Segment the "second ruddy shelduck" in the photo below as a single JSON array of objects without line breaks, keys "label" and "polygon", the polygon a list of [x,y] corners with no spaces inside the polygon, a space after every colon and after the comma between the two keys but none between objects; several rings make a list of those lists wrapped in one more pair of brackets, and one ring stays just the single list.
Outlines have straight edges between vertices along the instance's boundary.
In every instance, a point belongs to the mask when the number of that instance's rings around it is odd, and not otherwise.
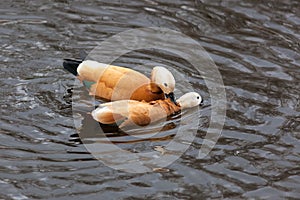
[{"label": "second ruddy shelduck", "polygon": [[89,90],[90,94],[104,99],[113,101],[118,100],[123,100],[127,99],[150,102],[150,101],[168,98],[175,102],[174,96],[175,80],[171,72],[167,69],[163,67],[154,67],[151,73],[151,77],[150,79],[141,73],[131,69],[97,62],[90,60],[80,61],[69,59],[65,59],[63,64],[64,68],[75,75],[88,86],[89,84]]},{"label": "second ruddy shelduck", "polygon": [[194,92],[189,92],[177,99],[176,104],[170,101],[170,99],[152,101],[150,102],[130,100],[123,100],[112,102],[100,104],[98,108],[92,111],[92,115],[95,120],[103,124],[108,124],[121,123],[119,128],[136,125],[143,126],[147,125],[151,123],[165,118],[183,109],[191,108],[200,105],[202,102],[202,97],[198,93]]}]

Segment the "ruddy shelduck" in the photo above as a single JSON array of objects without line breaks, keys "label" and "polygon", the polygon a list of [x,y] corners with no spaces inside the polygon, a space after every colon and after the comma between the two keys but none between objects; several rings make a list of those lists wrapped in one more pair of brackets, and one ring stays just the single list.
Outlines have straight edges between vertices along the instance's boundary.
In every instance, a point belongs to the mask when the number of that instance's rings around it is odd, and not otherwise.
[{"label": "ruddy shelduck", "polygon": [[143,126],[147,125],[151,123],[165,118],[183,109],[191,108],[200,105],[202,102],[202,97],[198,93],[194,92],[190,92],[185,94],[178,99],[175,104],[169,99],[152,101],[150,102],[130,100],[123,100],[112,102],[100,104],[98,108],[92,111],[92,115],[95,120],[103,124],[113,124],[115,123],[120,124],[119,128],[136,125]]},{"label": "ruddy shelduck", "polygon": [[152,71],[150,79],[141,73],[128,68],[120,67],[112,65],[100,63],[92,60],[79,61],[70,59],[65,59],[63,65],[68,71],[75,75],[89,87],[90,94],[104,99],[113,101],[118,100],[124,100],[128,99],[149,102],[154,100],[165,99],[165,97],[170,98],[175,104],[174,93],[173,93],[175,86],[175,79],[170,71],[163,67],[154,67]]}]

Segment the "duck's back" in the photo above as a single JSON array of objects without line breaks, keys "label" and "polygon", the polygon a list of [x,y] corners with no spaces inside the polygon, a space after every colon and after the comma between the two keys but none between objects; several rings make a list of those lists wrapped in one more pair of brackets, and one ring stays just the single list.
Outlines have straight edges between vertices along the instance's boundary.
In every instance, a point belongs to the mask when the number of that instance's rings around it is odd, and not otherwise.
[{"label": "duck's back", "polygon": [[138,101],[144,100],[148,102],[154,100],[160,99],[164,99],[164,93],[160,90],[156,92],[152,92],[150,86],[150,79],[144,75],[136,71],[126,68],[109,65],[98,75],[98,81],[90,87],[90,92],[94,95],[106,99],[114,101],[117,100],[129,99],[136,100],[140,100]]},{"label": "duck's back", "polygon": [[128,99],[141,100],[145,100],[148,98],[147,91],[147,85],[149,85],[150,81],[147,77],[140,73],[136,71],[129,69],[121,67],[112,66],[108,66],[100,75],[97,82],[91,86],[90,90],[91,94],[95,95],[102,98],[115,101],[116,100]]},{"label": "duck's back", "polygon": [[161,120],[166,117],[175,113],[176,112],[180,111],[180,107],[176,105],[168,99],[164,100],[160,100],[154,101],[148,103],[144,102],[133,102],[129,104],[129,119],[135,124],[142,126],[147,125],[151,123],[156,121]]},{"label": "duck's back", "polygon": [[150,79],[144,75],[136,71],[127,68],[115,66],[97,62],[98,61],[87,60],[82,62],[75,60],[69,59],[64,60],[64,68],[66,69],[83,81],[85,85],[89,88],[90,94],[102,98],[109,100],[122,100],[129,99],[141,101],[144,100],[148,102],[153,100],[164,99],[164,95],[162,91],[156,84],[152,83],[150,88]]},{"label": "duck's back", "polygon": [[106,103],[101,104],[96,110],[92,112],[94,119],[102,123],[106,124],[110,124],[115,123],[121,121],[120,128],[128,126],[133,126],[137,125],[140,126],[144,126],[157,121],[161,120],[174,113],[180,111],[180,106],[175,104],[168,99],[164,100],[160,100],[148,102],[143,101],[127,100],[123,100]]}]

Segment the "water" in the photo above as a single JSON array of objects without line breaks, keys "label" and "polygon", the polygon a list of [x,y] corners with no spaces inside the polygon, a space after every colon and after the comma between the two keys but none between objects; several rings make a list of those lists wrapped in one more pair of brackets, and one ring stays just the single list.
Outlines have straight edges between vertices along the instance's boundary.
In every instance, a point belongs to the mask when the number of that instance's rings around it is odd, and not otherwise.
[{"label": "water", "polygon": [[[300,18],[298,13],[300,5],[298,1],[275,2],[233,1],[161,1],[149,0],[121,3],[117,1],[55,1],[51,3],[43,1],[30,1],[2,2],[0,19],[1,45],[1,71],[0,75],[1,95],[1,144],[0,199],[67,199],[71,198],[108,199],[151,199],[254,198],[299,198],[300,181],[300,142],[299,53],[299,30]],[[131,174],[109,168],[92,156],[76,136],[78,132],[74,126],[72,111],[71,96],[74,89],[74,77],[62,69],[62,58],[79,57],[81,51],[90,52],[98,43],[126,29],[159,26],[179,31],[199,42],[208,52],[218,67],[223,79],[227,95],[227,115],[222,134],[213,150],[202,160],[196,158],[208,128],[211,106],[209,93],[201,76],[192,72],[189,65],[185,60],[166,53],[149,50],[142,50],[128,53],[115,62],[134,69],[136,65],[155,63],[171,65],[188,79],[196,91],[201,93],[205,100],[201,111],[200,123],[197,136],[186,152],[175,162],[163,170],[151,173]],[[156,146],[166,144],[176,127],[178,116],[174,116],[161,134],[161,140],[155,141],[147,140],[119,145],[135,152],[151,151]],[[113,140],[130,141],[131,137],[121,134]],[[183,81],[178,80],[178,91],[185,87]],[[150,68],[145,68],[145,73],[150,74]],[[139,135],[147,134],[138,130]]]}]

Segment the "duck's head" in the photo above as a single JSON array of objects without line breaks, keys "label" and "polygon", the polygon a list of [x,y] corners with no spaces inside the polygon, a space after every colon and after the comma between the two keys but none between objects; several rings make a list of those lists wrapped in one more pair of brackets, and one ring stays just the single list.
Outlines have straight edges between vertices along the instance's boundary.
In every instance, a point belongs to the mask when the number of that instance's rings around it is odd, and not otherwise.
[{"label": "duck's head", "polygon": [[165,67],[161,67],[157,66],[153,68],[151,75],[151,81],[157,85],[164,93],[166,97],[171,99],[171,101],[175,103],[174,91],[175,85],[175,79],[171,72],[167,69]]},{"label": "duck's head", "polygon": [[180,97],[177,101],[177,102],[180,106],[183,109],[190,108],[201,105],[203,102],[203,100],[199,93],[194,92],[190,92],[188,93],[187,93]]}]

